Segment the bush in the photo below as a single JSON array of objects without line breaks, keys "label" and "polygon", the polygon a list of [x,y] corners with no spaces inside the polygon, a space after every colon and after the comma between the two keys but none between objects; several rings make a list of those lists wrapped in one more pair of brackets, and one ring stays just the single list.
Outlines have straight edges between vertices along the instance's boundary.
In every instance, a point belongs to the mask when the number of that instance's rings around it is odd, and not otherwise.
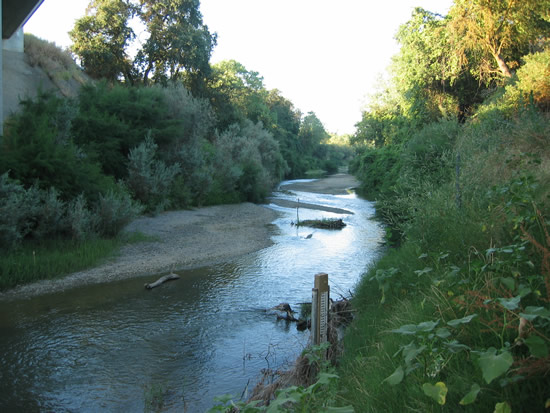
[{"label": "bush", "polygon": [[365,148],[355,161],[351,166],[351,171],[358,177],[361,182],[361,193],[371,200],[378,198],[382,194],[391,193],[391,189],[397,182],[402,165],[400,161],[401,152],[399,148],[388,146],[379,149],[369,148]]},{"label": "bush", "polygon": [[62,235],[67,230],[66,215],[66,202],[60,199],[57,190],[52,187],[45,191],[42,191],[42,203],[37,215],[34,219],[36,220],[36,227],[33,232],[32,235],[34,239],[42,240],[50,238],[56,238]]},{"label": "bush", "polygon": [[247,120],[242,127],[237,124],[232,125],[225,131],[217,136],[215,143],[215,156],[213,161],[215,173],[214,178],[228,194],[235,193],[240,201],[260,202],[267,196],[276,183],[280,181],[286,172],[287,166],[271,133],[265,130],[260,122],[255,124]]},{"label": "bush", "polygon": [[73,201],[69,203],[67,210],[67,221],[69,233],[72,240],[80,242],[97,237],[97,232],[98,218],[89,210],[84,196],[80,195],[73,200]]},{"label": "bush", "polygon": [[24,227],[25,206],[26,202],[25,197],[26,193],[23,187],[15,181],[9,178],[7,171],[0,176],[0,245],[4,248],[8,249],[13,247],[21,241],[27,232]]},{"label": "bush", "polygon": [[72,141],[71,127],[74,116],[73,102],[60,98],[48,93],[40,94],[35,100],[26,100],[21,102],[22,110],[7,121],[5,135],[1,143],[0,158],[0,173],[10,172],[10,176],[20,182],[27,189],[36,183],[40,189],[56,188],[61,198],[68,200],[82,193],[89,199],[93,200],[97,199],[98,194],[111,188],[114,184],[113,180],[103,175],[98,165],[94,163]]},{"label": "bush", "polygon": [[128,193],[124,191],[118,192],[110,191],[103,195],[101,194],[95,210],[98,220],[97,226],[100,235],[110,237],[116,236],[124,227],[141,213],[143,209],[141,205],[133,201]]},{"label": "bush", "polygon": [[138,146],[130,151],[129,157],[127,185],[129,189],[137,200],[141,202],[145,206],[147,211],[157,213],[163,211],[168,205],[169,201],[168,196],[170,192],[173,181],[180,171],[179,164],[167,166],[164,162],[154,159],[158,147],[152,139],[149,133],[143,142]]},{"label": "bush", "polygon": [[168,123],[164,113],[167,109],[160,89],[129,87],[121,85],[110,86],[105,81],[94,85],[84,85],[79,95],[79,112],[74,120],[72,130],[77,144],[83,147],[86,152],[101,165],[103,172],[118,180],[127,178],[127,158],[131,149],[139,145],[148,132],[161,141],[168,141],[175,126]]},{"label": "bush", "polygon": [[516,83],[506,88],[504,99],[512,101],[516,103],[529,103],[530,100],[541,109],[545,111],[550,110],[550,49],[545,51],[528,55],[524,57],[524,65],[516,71],[517,81]]}]

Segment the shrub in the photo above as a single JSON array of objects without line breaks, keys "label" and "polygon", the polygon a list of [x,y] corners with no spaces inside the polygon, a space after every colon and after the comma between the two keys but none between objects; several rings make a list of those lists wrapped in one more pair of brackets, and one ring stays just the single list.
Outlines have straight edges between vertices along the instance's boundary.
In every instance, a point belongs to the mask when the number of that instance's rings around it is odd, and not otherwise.
[{"label": "shrub", "polygon": [[168,206],[169,201],[168,197],[173,181],[180,171],[179,163],[168,166],[162,161],[154,160],[158,146],[155,143],[150,134],[148,134],[143,142],[138,146],[130,151],[129,157],[127,185],[134,197],[146,206],[147,211],[159,213]]},{"label": "shrub", "polygon": [[362,154],[358,156],[356,160],[351,167],[352,172],[357,175],[361,182],[361,191],[368,199],[375,199],[382,194],[389,193],[392,187],[396,184],[402,165],[399,161],[400,157],[400,149],[392,146],[386,146],[379,149],[369,148],[365,148]]},{"label": "shrub", "polygon": [[528,55],[524,57],[524,65],[516,71],[517,81],[516,83],[506,88],[504,99],[512,101],[516,103],[528,103],[530,99],[541,109],[546,111],[550,110],[550,49],[545,51]]},{"label": "shrub", "polygon": [[20,242],[25,235],[25,228],[23,228],[23,218],[25,215],[24,209],[25,203],[25,191],[23,187],[15,181],[9,178],[7,171],[0,176],[0,245],[4,248],[10,249]]},{"label": "shrub", "polygon": [[97,225],[100,236],[115,237],[126,225],[140,214],[143,208],[141,205],[133,201],[128,193],[124,191],[119,192],[109,191],[104,195],[100,195],[95,211],[98,220]]},{"label": "shrub", "polygon": [[78,195],[73,201],[69,203],[67,210],[67,219],[68,229],[71,237],[74,241],[81,242],[93,238],[97,235],[98,218],[88,209],[87,203],[83,195]]},{"label": "shrub", "polygon": [[174,125],[167,124],[164,113],[167,108],[164,104],[162,94],[158,89],[148,88],[129,87],[121,85],[110,86],[105,81],[94,85],[90,84],[83,87],[79,95],[79,112],[74,120],[72,129],[76,143],[82,147],[95,160],[100,163],[104,173],[113,177],[117,180],[127,178],[127,158],[131,149],[139,145],[144,136],[148,133],[162,141],[168,141]]},{"label": "shrub", "polygon": [[68,200],[83,192],[88,199],[96,199],[98,194],[115,184],[112,180],[102,174],[98,165],[94,163],[72,142],[71,127],[74,115],[71,101],[57,97],[50,93],[43,93],[34,100],[21,101],[22,111],[10,118],[6,124],[6,132],[1,144],[0,157],[0,174],[10,170],[10,176],[20,182],[27,189],[36,183],[41,190],[55,187],[61,198]]},{"label": "shrub", "polygon": [[52,187],[46,191],[42,191],[42,203],[35,219],[36,221],[36,227],[32,234],[33,238],[42,240],[43,239],[58,237],[67,229],[66,216],[66,202],[60,199],[57,190]]},{"label": "shrub", "polygon": [[225,191],[229,193],[236,192],[241,201],[259,202],[264,199],[272,188],[285,175],[287,166],[280,153],[278,144],[270,133],[263,128],[261,121],[255,124],[247,120],[242,127],[235,123],[218,136],[215,142],[215,157],[213,162],[215,166],[215,180],[221,184]]}]

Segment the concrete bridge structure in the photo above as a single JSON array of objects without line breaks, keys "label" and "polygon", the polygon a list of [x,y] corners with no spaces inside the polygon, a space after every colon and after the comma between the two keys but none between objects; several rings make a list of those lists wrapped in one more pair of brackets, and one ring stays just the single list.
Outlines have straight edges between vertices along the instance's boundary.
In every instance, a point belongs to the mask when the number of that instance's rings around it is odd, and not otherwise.
[{"label": "concrete bridge structure", "polygon": [[32,15],[38,8],[44,0],[0,0],[0,27],[2,34],[2,47],[0,55],[0,136],[3,135],[4,112],[3,107],[4,96],[3,81],[3,60],[4,50],[14,51],[23,53],[23,26]]}]

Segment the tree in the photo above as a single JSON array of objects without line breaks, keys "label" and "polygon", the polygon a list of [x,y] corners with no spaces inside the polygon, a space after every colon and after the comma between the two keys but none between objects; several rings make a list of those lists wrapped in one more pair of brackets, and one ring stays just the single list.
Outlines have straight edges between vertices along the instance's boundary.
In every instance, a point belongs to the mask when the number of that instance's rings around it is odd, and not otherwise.
[{"label": "tree", "polygon": [[129,21],[137,11],[136,7],[129,0],[91,0],[84,16],[76,21],[73,29],[69,34],[73,44],[71,48],[72,52],[80,58],[81,67],[92,77],[98,79],[102,78],[114,82],[122,76],[127,82],[134,83],[133,64],[127,53],[127,48],[135,37],[135,33],[129,25]]},{"label": "tree", "polygon": [[192,83],[195,78],[206,76],[210,70],[209,61],[213,48],[216,43],[216,34],[212,35],[202,21],[202,15],[199,10],[200,0],[140,0],[140,18],[146,27],[149,37],[136,56],[136,61],[139,66],[143,82],[147,83],[150,77],[157,82],[165,82],[169,79],[175,80],[183,78],[183,73],[187,72]]},{"label": "tree", "polygon": [[240,63],[234,60],[226,60],[213,65],[211,75],[208,81],[208,85],[211,102],[218,115],[220,128],[224,129],[233,123],[237,122],[241,123],[244,119],[248,119],[254,122],[261,121],[268,125],[269,111],[266,102],[268,93],[263,84],[263,79],[258,72],[248,70]]},{"label": "tree", "polygon": [[[210,68],[208,64],[212,50],[216,42],[216,34],[212,35],[202,21],[198,0],[91,0],[85,16],[77,20],[70,35],[73,42],[72,51],[78,56],[85,71],[95,78],[105,78],[112,81],[122,78],[131,85],[138,79],[146,85],[151,80],[165,84],[168,80],[183,80],[192,91],[202,91],[201,81],[208,75]],[[141,46],[132,41],[136,38],[130,23],[133,18],[138,18],[144,26],[148,35],[147,39]],[[135,57],[130,57],[130,47],[136,47]]]},{"label": "tree", "polygon": [[309,155],[315,155],[317,156],[322,155],[320,147],[323,144],[327,143],[331,136],[326,131],[323,125],[314,112],[309,112],[302,121],[299,133],[300,147],[302,153]]},{"label": "tree", "polygon": [[472,58],[479,60],[476,75],[482,80],[489,81],[496,76],[507,78],[512,77],[512,70],[519,65],[519,61],[541,37],[547,37],[550,32],[550,0],[456,0],[450,11],[450,19],[449,26],[454,52],[459,58],[462,66],[466,66]]},{"label": "tree", "polygon": [[[396,38],[401,45],[400,51],[393,59],[391,70],[393,75],[393,85],[403,98],[401,105],[405,115],[420,124],[436,120],[441,117],[456,115],[463,118],[473,105],[480,102],[480,91],[481,85],[474,78],[469,67],[462,67],[459,58],[453,49],[449,27],[449,18],[428,11],[420,8],[416,8],[410,20],[401,26],[397,34]],[[474,65],[478,62],[470,57],[469,65]]]}]

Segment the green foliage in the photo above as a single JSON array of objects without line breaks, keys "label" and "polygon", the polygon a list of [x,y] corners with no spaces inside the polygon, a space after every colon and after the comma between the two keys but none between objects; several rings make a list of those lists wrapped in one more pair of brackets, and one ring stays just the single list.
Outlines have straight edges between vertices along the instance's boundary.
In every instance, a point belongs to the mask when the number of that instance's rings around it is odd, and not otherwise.
[{"label": "green foliage", "polygon": [[133,82],[134,78],[132,63],[127,53],[127,49],[135,37],[135,33],[130,26],[129,21],[137,12],[137,8],[130,1],[110,0],[91,0],[86,11],[86,15],[77,20],[73,29],[69,34],[73,43],[71,49],[74,54],[79,57],[81,65],[87,74],[96,79],[106,79],[113,82],[122,76],[129,82]]},{"label": "green foliage", "polygon": [[58,278],[68,274],[98,265],[107,258],[112,256],[124,245],[129,243],[142,242],[147,239],[142,235],[138,234],[125,234],[127,235],[108,239],[92,239],[78,244],[69,239],[56,239],[44,241],[33,241],[24,243],[20,248],[13,250],[1,249],[0,254],[0,292],[16,286],[41,280]]},{"label": "green foliage", "polygon": [[392,188],[397,182],[402,165],[399,161],[401,151],[394,147],[389,146],[378,149],[366,148],[358,155],[350,166],[350,171],[356,175],[361,182],[361,193],[365,195],[368,199],[375,199],[379,196],[385,194],[390,193]]},{"label": "green foliage", "polygon": [[462,67],[466,66],[479,80],[489,81],[497,76],[508,78],[512,76],[511,70],[519,64],[520,58],[528,53],[530,47],[542,37],[546,37],[550,29],[550,23],[548,19],[548,11],[550,4],[549,0],[501,0],[489,2],[481,0],[456,0],[449,14],[450,18],[449,27],[452,49]]},{"label": "green foliage", "polygon": [[158,147],[155,143],[150,134],[148,134],[143,142],[138,146],[130,151],[129,156],[127,185],[134,198],[146,206],[146,211],[155,213],[162,212],[168,205],[168,195],[175,177],[180,173],[180,167],[178,163],[168,166],[162,161],[155,159],[156,153]]},{"label": "green foliage", "polygon": [[43,241],[67,237],[80,242],[94,238],[98,235],[110,237],[116,236],[126,224],[140,213],[141,207],[130,199],[129,195],[121,187],[117,192],[111,191],[104,195],[100,194],[97,202],[91,208],[82,194],[69,201],[63,201],[53,186],[47,190],[41,190],[36,185],[26,189],[16,181],[12,179],[6,173],[0,176],[0,246],[7,250],[11,250],[19,246],[23,240]]},{"label": "green foliage", "polygon": [[269,118],[269,110],[266,102],[268,93],[263,84],[263,78],[256,72],[247,70],[242,64],[234,60],[226,60],[213,65],[212,69],[212,73],[208,81],[208,86],[212,104],[218,115],[220,129],[224,129],[235,123],[241,123],[245,118],[254,122],[263,121]]},{"label": "green foliage", "polygon": [[104,195],[100,195],[95,212],[98,219],[97,227],[99,232],[102,236],[113,237],[120,233],[124,227],[134,219],[139,216],[144,208],[138,203],[134,201],[126,191],[121,190],[117,192],[113,191],[109,191]]},{"label": "green foliage", "polygon": [[[437,130],[452,131],[452,126],[435,125],[423,135],[414,136],[402,149],[401,160],[407,159],[398,181],[404,193],[397,198],[389,198],[388,202],[398,203],[408,212],[403,243],[399,249],[393,249],[369,271],[357,290],[354,303],[361,314],[351,327],[346,338],[346,352],[340,373],[346,400],[365,411],[398,410],[406,406],[425,411],[439,411],[434,407],[441,404],[443,411],[455,411],[459,404],[469,411],[493,411],[497,405],[515,410],[541,410],[547,398],[544,378],[548,368],[550,324],[548,320],[549,229],[546,221],[548,186],[540,184],[548,179],[548,151],[538,144],[537,138],[548,124],[546,116],[531,111],[513,122],[497,116],[502,125],[497,128],[475,123],[457,129],[447,141]],[[461,154],[463,163],[457,176],[455,162],[443,162],[454,145]],[[457,179],[463,196],[461,203],[456,203]],[[406,184],[408,178],[415,176],[416,185]],[[522,150],[537,147],[537,155]]]},{"label": "green foliage", "polygon": [[270,133],[264,129],[261,123],[254,124],[250,121],[246,121],[243,127],[235,124],[218,136],[215,142],[216,156],[214,163],[215,167],[215,180],[220,183],[224,191],[237,193],[241,201],[257,202],[263,200],[269,193],[276,183],[282,179],[286,170],[286,165],[280,153],[278,144]]},{"label": "green foliage", "polygon": [[54,186],[65,200],[84,192],[88,199],[97,199],[97,194],[114,186],[113,181],[103,175],[97,165],[73,142],[71,129],[75,114],[73,103],[44,92],[35,100],[25,100],[21,102],[22,110],[8,120],[4,137],[1,143],[0,158],[0,173],[10,172],[11,177],[21,182],[27,188],[36,183],[43,190]]},{"label": "green foliage", "polygon": [[545,51],[528,55],[524,57],[524,65],[516,71],[517,81],[511,85],[507,86],[503,99],[515,107],[520,105],[533,104],[541,109],[546,111],[550,110],[550,48]]},{"label": "green foliage", "polygon": [[[91,0],[85,16],[77,20],[70,35],[73,42],[72,51],[78,56],[85,71],[93,77],[105,79],[113,82],[121,78],[131,85],[139,81],[146,85],[151,79],[164,84],[169,80],[186,80],[189,87],[197,92],[201,91],[203,81],[210,69],[208,63],[216,38],[203,23],[198,1],[190,0],[155,1],[109,0]],[[145,27],[148,37],[144,42],[138,45],[134,42],[135,34],[130,23],[133,18],[137,18]],[[136,57],[131,57],[130,47],[137,47]]]},{"label": "green foliage", "polygon": [[170,122],[166,114],[167,106],[164,102],[161,89],[149,88],[131,88],[119,85],[111,86],[104,82],[83,86],[79,96],[79,110],[72,127],[76,142],[94,159],[101,163],[103,172],[118,180],[127,177],[127,158],[131,149],[139,145],[150,130],[154,138],[161,143],[171,139],[173,133]]}]

